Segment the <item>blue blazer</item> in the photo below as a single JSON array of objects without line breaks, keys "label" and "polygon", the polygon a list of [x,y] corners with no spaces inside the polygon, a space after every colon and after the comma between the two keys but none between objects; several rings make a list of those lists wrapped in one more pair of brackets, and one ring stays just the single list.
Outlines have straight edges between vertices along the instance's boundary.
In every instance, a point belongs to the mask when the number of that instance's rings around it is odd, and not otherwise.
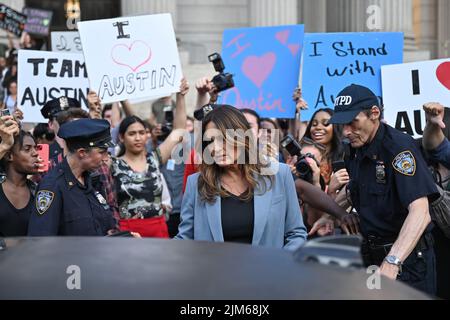
[{"label": "blue blazer", "polygon": [[[280,163],[279,168],[271,188],[264,193],[260,190],[255,190],[254,197],[254,228],[252,245],[295,250],[305,242],[307,235],[298,201],[293,178],[288,166]],[[201,200],[198,190],[198,184],[199,172],[188,178],[180,215],[181,221],[176,239],[188,239],[219,242],[224,242],[221,220],[221,198],[217,196],[215,202],[211,204]]]}]

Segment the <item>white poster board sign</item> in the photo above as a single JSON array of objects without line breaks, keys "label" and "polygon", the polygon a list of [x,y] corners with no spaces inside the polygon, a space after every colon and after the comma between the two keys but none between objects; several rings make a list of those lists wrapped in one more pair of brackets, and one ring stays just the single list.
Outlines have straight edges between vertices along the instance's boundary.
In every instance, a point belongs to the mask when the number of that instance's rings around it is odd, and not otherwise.
[{"label": "white poster board sign", "polygon": [[65,96],[79,100],[83,107],[87,108],[87,97],[89,90],[89,83],[83,56],[82,54],[24,50],[19,50],[18,61],[18,105],[24,113],[24,122],[48,122],[42,116],[40,110],[50,100]]},{"label": "white poster board sign", "polygon": [[78,23],[78,29],[81,37],[86,64],[88,69],[91,88],[97,92],[103,103],[110,103],[127,99],[152,98],[166,96],[179,91],[182,75],[180,60],[174,31],[170,14],[159,14],[134,17],[123,17],[111,19],[82,22]]},{"label": "white poster board sign", "polygon": [[425,114],[422,107],[425,103],[432,102],[439,102],[446,106],[450,106],[450,59],[443,59],[441,60],[436,60],[403,64],[391,65],[382,67],[382,86],[385,118],[390,125],[417,138],[421,137],[426,123]]},{"label": "white poster board sign", "polygon": [[80,36],[78,32],[74,31],[67,31],[63,32],[51,32],[51,39],[52,51],[57,52],[66,52],[83,53]]}]

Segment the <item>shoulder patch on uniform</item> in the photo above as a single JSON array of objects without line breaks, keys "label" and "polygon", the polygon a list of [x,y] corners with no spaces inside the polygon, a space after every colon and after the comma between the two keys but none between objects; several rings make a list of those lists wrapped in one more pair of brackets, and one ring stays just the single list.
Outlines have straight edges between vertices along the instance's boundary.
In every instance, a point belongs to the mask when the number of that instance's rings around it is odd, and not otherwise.
[{"label": "shoulder patch on uniform", "polygon": [[397,155],[394,159],[392,163],[394,169],[404,175],[410,176],[414,176],[416,171],[416,163],[415,158],[411,151],[407,150],[409,151],[404,151]]},{"label": "shoulder patch on uniform", "polygon": [[37,210],[40,215],[42,215],[48,210],[52,203],[54,198],[54,192],[53,192],[46,190],[41,190],[37,193],[35,202],[36,201],[35,205]]}]

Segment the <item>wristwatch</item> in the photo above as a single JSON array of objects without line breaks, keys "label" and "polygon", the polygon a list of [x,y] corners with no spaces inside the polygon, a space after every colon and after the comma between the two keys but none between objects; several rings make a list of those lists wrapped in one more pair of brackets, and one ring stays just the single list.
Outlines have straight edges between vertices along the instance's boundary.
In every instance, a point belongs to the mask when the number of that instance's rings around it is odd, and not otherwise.
[{"label": "wristwatch", "polygon": [[403,264],[401,260],[397,257],[393,255],[387,255],[384,260],[388,263],[392,265],[398,266],[399,268],[399,275],[402,271],[402,264]]}]

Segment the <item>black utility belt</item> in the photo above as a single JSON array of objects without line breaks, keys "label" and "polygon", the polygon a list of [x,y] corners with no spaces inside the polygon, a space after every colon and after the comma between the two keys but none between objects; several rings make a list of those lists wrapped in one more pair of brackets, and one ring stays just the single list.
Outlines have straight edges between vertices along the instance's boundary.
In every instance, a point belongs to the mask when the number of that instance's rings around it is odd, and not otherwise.
[{"label": "black utility belt", "polygon": [[[378,237],[369,236],[363,240],[362,245],[367,249],[371,251],[383,251],[388,254],[396,239],[385,239]],[[425,232],[421,237],[416,245],[415,250],[420,251],[426,250],[434,246],[432,236],[430,232]]]}]

